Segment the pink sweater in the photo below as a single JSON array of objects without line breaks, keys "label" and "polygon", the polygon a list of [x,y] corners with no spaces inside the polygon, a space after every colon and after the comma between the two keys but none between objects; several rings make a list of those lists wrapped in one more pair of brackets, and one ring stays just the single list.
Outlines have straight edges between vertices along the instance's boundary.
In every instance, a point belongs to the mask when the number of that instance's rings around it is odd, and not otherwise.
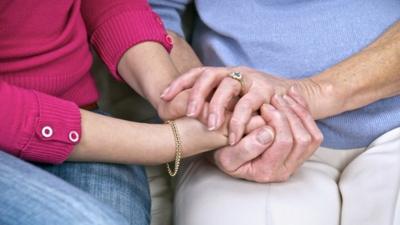
[{"label": "pink sweater", "polygon": [[40,1],[28,0],[1,0],[0,5],[0,142],[0,149],[26,160],[51,163],[61,163],[66,159],[81,136],[81,120],[78,106],[82,106],[95,102],[98,97],[94,81],[89,71],[92,64],[92,56],[90,50],[90,44],[94,47],[115,77],[120,80],[116,67],[121,56],[129,47],[144,41],[151,41],[160,42],[168,51],[172,47],[168,37],[158,16],[149,7],[146,0],[63,0],[54,1],[44,0]]}]

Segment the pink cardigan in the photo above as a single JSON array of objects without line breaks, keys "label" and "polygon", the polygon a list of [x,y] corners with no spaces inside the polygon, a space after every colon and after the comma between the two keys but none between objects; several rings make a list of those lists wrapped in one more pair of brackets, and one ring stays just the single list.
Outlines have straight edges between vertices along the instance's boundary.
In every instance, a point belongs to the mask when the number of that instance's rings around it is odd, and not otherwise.
[{"label": "pink cardigan", "polygon": [[116,78],[120,80],[116,67],[121,56],[129,47],[144,41],[152,41],[159,42],[169,51],[172,46],[159,17],[153,13],[146,0],[73,0],[51,1],[1,0],[0,5],[0,139],[0,149],[26,160],[58,164],[66,160],[74,145],[78,143],[81,135],[81,120],[78,106],[82,106],[95,102],[98,96],[93,79],[89,71],[92,64],[92,56],[89,49],[91,43]]}]

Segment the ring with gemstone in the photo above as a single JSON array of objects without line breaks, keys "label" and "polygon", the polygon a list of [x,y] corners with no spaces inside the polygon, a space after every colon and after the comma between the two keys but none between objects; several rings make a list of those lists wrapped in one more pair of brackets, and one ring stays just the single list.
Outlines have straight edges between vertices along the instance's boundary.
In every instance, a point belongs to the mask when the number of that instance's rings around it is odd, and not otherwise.
[{"label": "ring with gemstone", "polygon": [[231,72],[233,73],[228,74],[229,77],[240,82],[241,88],[242,93],[245,93],[245,82],[243,78],[243,75],[239,72]]}]

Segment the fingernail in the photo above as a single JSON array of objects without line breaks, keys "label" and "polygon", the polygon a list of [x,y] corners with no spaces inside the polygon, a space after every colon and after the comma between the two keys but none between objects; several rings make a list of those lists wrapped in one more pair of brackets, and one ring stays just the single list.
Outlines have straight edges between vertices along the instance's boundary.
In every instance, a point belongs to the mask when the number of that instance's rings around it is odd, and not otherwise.
[{"label": "fingernail", "polygon": [[169,92],[170,88],[171,87],[168,87],[162,92],[161,97],[163,97]]},{"label": "fingernail", "polygon": [[272,135],[271,131],[265,128],[261,130],[260,130],[257,135],[256,140],[257,138],[257,141],[263,145],[265,145],[271,142],[273,138],[273,133]]},{"label": "fingernail", "polygon": [[212,112],[209,116],[208,121],[208,128],[211,132],[212,131],[216,129],[217,119],[216,115],[213,113]]},{"label": "fingernail", "polygon": [[229,143],[231,146],[235,144],[235,140],[236,136],[235,133],[231,132],[229,135]]},{"label": "fingernail", "polygon": [[196,109],[196,103],[194,102],[190,102],[188,107],[187,116],[189,117],[194,116]]}]

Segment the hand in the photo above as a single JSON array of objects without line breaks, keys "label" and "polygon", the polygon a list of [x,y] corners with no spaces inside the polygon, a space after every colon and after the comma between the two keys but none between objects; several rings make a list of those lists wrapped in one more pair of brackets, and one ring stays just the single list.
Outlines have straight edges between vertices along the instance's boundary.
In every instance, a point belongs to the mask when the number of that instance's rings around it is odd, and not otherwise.
[{"label": "hand", "polygon": [[[161,119],[165,121],[168,120],[177,119],[185,116],[187,101],[189,97],[190,89],[188,89],[179,93],[173,100],[169,102],[161,101],[157,108],[158,113]],[[246,126],[245,132],[246,134],[253,130],[265,125],[264,119],[259,115],[254,114],[251,118]],[[201,115],[198,116],[198,120],[204,124],[207,123],[208,113],[209,108],[207,103],[205,103],[202,111]],[[225,123],[218,129],[226,136],[228,136],[228,126],[227,122],[232,115],[231,111],[225,111],[225,117],[229,119],[225,121]],[[236,101],[232,101],[232,106]],[[233,106],[228,108],[233,110]]]},{"label": "hand", "polygon": [[304,90],[304,93],[311,94],[318,93],[313,89],[319,89],[309,80],[292,80],[280,78],[245,67],[227,68],[219,68],[203,67],[193,69],[179,77],[168,86],[161,97],[168,102],[173,99],[182,91],[192,87],[192,90],[188,100],[187,115],[193,117],[197,117],[200,113],[209,96],[212,95],[209,106],[209,112],[207,122],[208,126],[211,130],[219,128],[225,120],[224,113],[235,98],[240,95],[242,88],[240,82],[226,76],[233,71],[242,73],[245,86],[243,95],[234,107],[232,117],[229,124],[229,143],[233,146],[243,135],[245,126],[254,112],[260,109],[261,105],[271,101],[271,97],[275,94],[283,94],[287,93],[292,96],[301,97],[300,92],[293,89],[289,92],[290,87],[295,86],[300,90]]},{"label": "hand", "polygon": [[[184,116],[186,116],[188,101],[192,89],[187,89],[178,93],[173,99],[169,101],[165,101],[162,99],[156,106],[159,117],[164,120],[168,120],[180,118]],[[205,124],[207,124],[208,118],[208,107],[206,108],[208,105],[208,102],[205,102],[202,108],[202,113],[201,111],[200,115],[204,116],[204,119],[199,121],[201,121]],[[231,111],[234,109],[234,105],[237,103],[238,99],[239,98],[235,98],[230,101],[228,106],[226,110]],[[209,129],[212,130],[216,130],[214,129]]]},{"label": "hand", "polygon": [[168,120],[177,119],[185,116],[186,113],[187,103],[189,97],[190,89],[178,93],[174,99],[168,102],[161,100],[156,107],[157,108],[157,112],[160,118],[165,121]]},{"label": "hand", "polygon": [[[277,182],[286,181],[302,164],[307,159],[312,155],[322,142],[323,137],[315,122],[305,106],[288,96],[281,97],[276,94],[272,99],[272,105],[264,104],[261,108],[261,115],[271,127],[265,126],[257,129],[246,136],[238,143],[234,146],[229,146],[221,148],[213,153],[213,161],[221,170],[230,175],[235,177],[263,183],[268,182]],[[276,134],[274,138],[271,130]]]}]

